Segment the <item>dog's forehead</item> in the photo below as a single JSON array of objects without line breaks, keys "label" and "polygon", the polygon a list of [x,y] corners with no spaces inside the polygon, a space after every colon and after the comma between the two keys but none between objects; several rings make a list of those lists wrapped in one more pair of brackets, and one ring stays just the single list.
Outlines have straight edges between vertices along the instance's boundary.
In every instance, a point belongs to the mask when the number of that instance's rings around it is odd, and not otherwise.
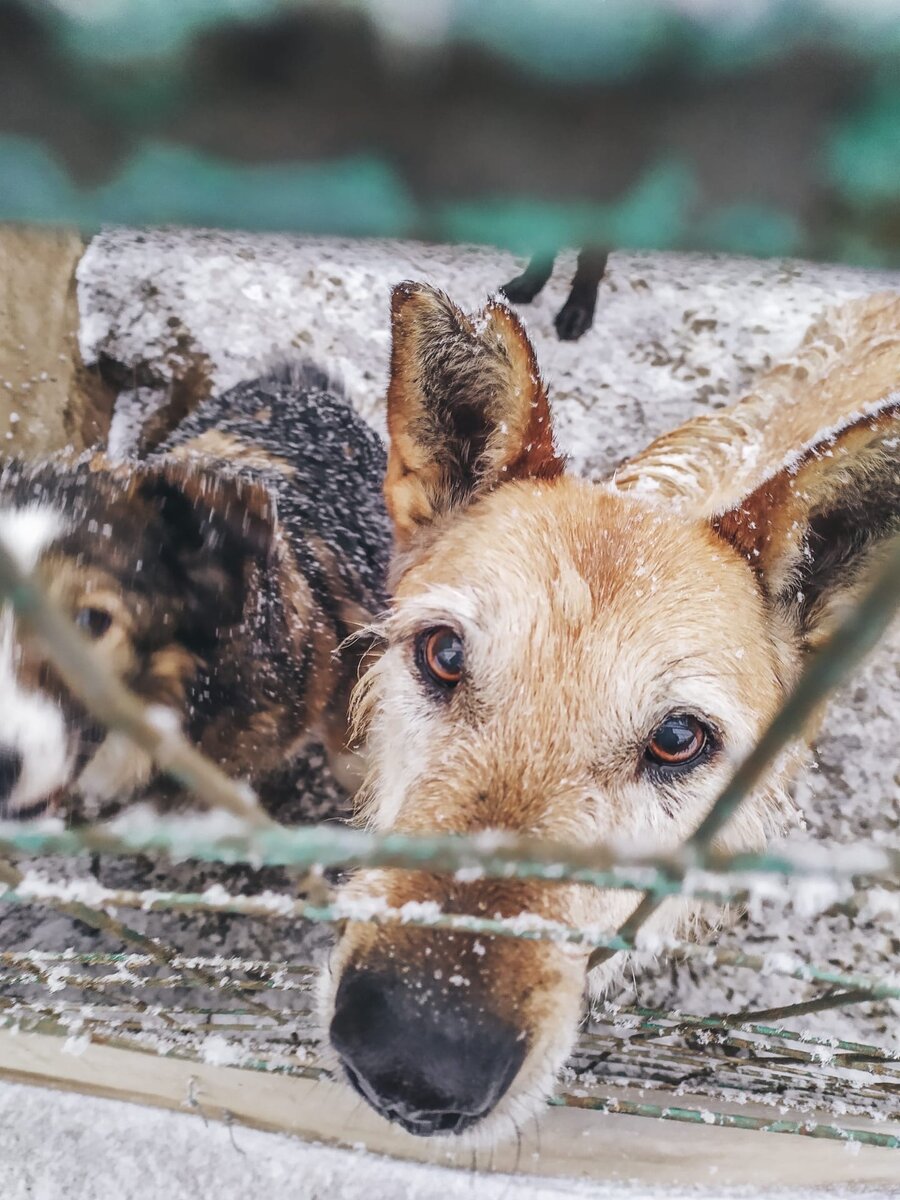
[{"label": "dog's forehead", "polygon": [[717,590],[746,590],[747,570],[704,524],[599,485],[569,479],[547,483],[510,484],[496,490],[448,525],[398,584],[397,597],[404,603],[445,598],[448,618],[457,609],[462,622],[476,618],[479,624],[505,621],[511,612],[530,613],[533,621],[565,625],[606,623],[617,615],[627,622],[640,613],[651,622],[678,624],[692,613],[706,622],[715,619]]},{"label": "dog's forehead", "polygon": [[676,704],[725,714],[743,705],[742,696],[754,696],[767,704],[772,674],[763,600],[747,566],[701,522],[576,480],[544,485],[505,485],[448,527],[401,582],[397,594],[400,630],[408,634],[431,624],[449,623],[460,629],[467,642],[467,660],[483,696],[505,706],[513,695],[517,706],[539,702],[549,691],[590,724],[598,712],[619,713],[626,724],[647,721],[655,711]]},{"label": "dog's forehead", "polygon": [[[72,461],[50,461],[35,465],[11,464],[0,474],[0,536],[4,535],[27,569],[47,574],[61,586],[65,579],[72,588],[98,574],[108,581],[139,583],[144,588],[165,583],[159,557],[163,532],[156,511],[142,498],[125,475],[110,469],[97,457]],[[151,572],[142,569],[151,563],[155,569]]]},{"label": "dog's forehead", "polygon": [[[42,549],[78,527],[103,518],[105,514],[123,514],[129,509],[126,500],[127,481],[92,460],[78,460],[73,462],[51,461],[34,465],[10,464],[0,475],[0,510],[11,513],[54,514],[55,528],[51,530],[45,518],[43,527],[47,535],[43,540]],[[130,506],[133,514],[140,506],[132,499]],[[32,520],[31,528],[38,528]]]}]

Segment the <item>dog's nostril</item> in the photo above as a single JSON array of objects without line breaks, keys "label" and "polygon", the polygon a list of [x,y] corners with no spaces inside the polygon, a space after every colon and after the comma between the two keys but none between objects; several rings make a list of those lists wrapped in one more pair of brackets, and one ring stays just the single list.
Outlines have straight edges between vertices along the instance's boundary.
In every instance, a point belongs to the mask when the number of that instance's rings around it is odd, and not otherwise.
[{"label": "dog's nostril", "polygon": [[19,779],[21,774],[23,763],[22,755],[13,748],[0,748],[0,801],[8,798]]},{"label": "dog's nostril", "polygon": [[429,995],[397,976],[367,971],[347,971],[339,984],[330,1031],[331,1042],[341,1059],[350,1083],[379,1113],[415,1134],[459,1133],[488,1114],[512,1083],[524,1058],[527,1042],[516,1028],[490,1013],[441,1005],[441,996]]}]

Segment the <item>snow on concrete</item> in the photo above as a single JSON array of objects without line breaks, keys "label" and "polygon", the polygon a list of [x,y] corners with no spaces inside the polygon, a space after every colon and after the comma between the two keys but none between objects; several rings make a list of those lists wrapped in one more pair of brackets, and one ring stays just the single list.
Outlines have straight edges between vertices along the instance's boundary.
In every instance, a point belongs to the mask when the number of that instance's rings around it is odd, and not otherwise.
[{"label": "snow on concrete", "polygon": [[[749,1200],[748,1189],[710,1186],[660,1188],[645,1184],[543,1179],[529,1176],[489,1175],[396,1161],[362,1151],[341,1150],[305,1143],[293,1138],[204,1120],[202,1116],[155,1110],[92,1097],[54,1092],[18,1085],[0,1084],[0,1180],[5,1200],[192,1200],[199,1196],[236,1200],[265,1196],[267,1200],[468,1200],[558,1200],[589,1196],[593,1200]],[[895,1195],[878,1187],[860,1186],[829,1190],[830,1200],[895,1200]],[[791,1187],[766,1192],[773,1200],[822,1200],[823,1192]]]},{"label": "snow on concrete", "polygon": [[[102,353],[129,367],[153,361],[162,371],[188,347],[209,359],[216,387],[228,388],[274,358],[300,350],[341,371],[353,403],[383,432],[389,348],[389,288],[404,279],[424,280],[444,289],[464,308],[476,309],[521,267],[521,260],[492,249],[381,241],[357,242],[205,232],[111,230],[94,239],[78,268],[82,353],[89,363]],[[552,325],[574,267],[572,254],[561,255],[550,283],[533,305],[520,308],[547,378],[560,438],[577,471],[596,476],[685,418],[734,402],[757,372],[789,353],[824,306],[900,284],[900,277],[839,267],[707,256],[613,253],[601,288],[595,326],[578,344],[559,343]],[[131,412],[123,407],[117,417],[124,426]]]}]

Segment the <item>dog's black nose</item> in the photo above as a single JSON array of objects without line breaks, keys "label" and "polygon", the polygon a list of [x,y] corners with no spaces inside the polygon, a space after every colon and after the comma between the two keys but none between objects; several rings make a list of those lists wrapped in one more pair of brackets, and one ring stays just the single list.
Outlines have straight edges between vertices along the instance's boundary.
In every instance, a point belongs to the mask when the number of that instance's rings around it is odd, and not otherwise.
[{"label": "dog's black nose", "polygon": [[516,1028],[474,1004],[469,1012],[452,1005],[433,984],[416,988],[412,983],[384,973],[350,970],[344,974],[338,989],[329,1035],[353,1087],[381,1114],[414,1134],[460,1133],[489,1113],[510,1086],[526,1054],[526,1038]]},{"label": "dog's black nose", "polygon": [[23,763],[22,755],[16,750],[6,747],[0,747],[0,801],[8,799],[21,774]]}]

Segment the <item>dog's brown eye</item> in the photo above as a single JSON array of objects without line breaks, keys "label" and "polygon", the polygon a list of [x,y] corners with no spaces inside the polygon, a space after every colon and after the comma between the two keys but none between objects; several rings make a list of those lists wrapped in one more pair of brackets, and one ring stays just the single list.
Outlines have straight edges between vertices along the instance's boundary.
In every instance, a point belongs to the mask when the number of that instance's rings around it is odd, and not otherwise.
[{"label": "dog's brown eye", "polygon": [[107,610],[97,607],[85,607],[78,610],[75,616],[75,622],[79,629],[89,637],[95,640],[102,638],[109,629],[112,623],[112,616]]},{"label": "dog's brown eye", "polygon": [[646,756],[652,763],[662,766],[681,766],[691,763],[701,755],[708,745],[708,732],[697,719],[687,715],[674,715],[667,718],[654,733],[647,747]]},{"label": "dog's brown eye", "polygon": [[418,647],[418,655],[422,670],[435,683],[444,688],[454,688],[462,678],[464,659],[463,641],[451,627],[437,627],[420,636]]}]

